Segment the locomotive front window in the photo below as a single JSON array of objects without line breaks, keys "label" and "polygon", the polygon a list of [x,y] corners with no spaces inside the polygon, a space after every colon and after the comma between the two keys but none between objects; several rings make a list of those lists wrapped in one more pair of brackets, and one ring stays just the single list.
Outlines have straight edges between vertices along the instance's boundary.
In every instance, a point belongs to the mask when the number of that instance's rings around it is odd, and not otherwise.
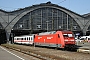
[{"label": "locomotive front window", "polygon": [[68,34],[69,37],[73,37],[73,35],[72,34]]},{"label": "locomotive front window", "polygon": [[63,34],[64,37],[73,37],[73,35],[71,34]]},{"label": "locomotive front window", "polygon": [[64,37],[68,37],[68,35],[67,34],[63,34]]}]

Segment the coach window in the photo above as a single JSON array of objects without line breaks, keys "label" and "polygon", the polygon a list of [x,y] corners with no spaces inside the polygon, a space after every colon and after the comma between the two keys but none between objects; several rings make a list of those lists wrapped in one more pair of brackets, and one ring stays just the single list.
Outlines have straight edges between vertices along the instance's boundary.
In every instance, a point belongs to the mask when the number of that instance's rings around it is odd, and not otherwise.
[{"label": "coach window", "polygon": [[26,41],[26,38],[25,39]]},{"label": "coach window", "polygon": [[27,39],[28,41],[28,36]]},{"label": "coach window", "polygon": [[30,36],[29,39],[30,41]]},{"label": "coach window", "polygon": [[31,39],[32,41],[32,36]]},{"label": "coach window", "polygon": [[90,40],[90,38],[87,39]]}]

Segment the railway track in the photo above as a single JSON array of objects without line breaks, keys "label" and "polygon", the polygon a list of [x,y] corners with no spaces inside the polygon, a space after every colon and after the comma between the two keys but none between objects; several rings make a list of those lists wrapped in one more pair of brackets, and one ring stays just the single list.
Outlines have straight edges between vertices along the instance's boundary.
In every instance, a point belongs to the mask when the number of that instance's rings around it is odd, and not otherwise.
[{"label": "railway track", "polygon": [[[63,60],[68,60],[63,58],[52,56],[54,55],[50,55],[41,53],[35,52],[35,49],[34,51],[26,49],[19,48],[15,46],[11,45],[13,46],[9,45],[2,45],[2,46],[11,50],[17,51],[28,55],[39,59],[40,60],[58,60],[62,59]],[[34,46],[34,48],[35,48],[35,47]]]},{"label": "railway track", "polygon": [[8,44],[6,45],[2,45],[4,46],[10,49],[11,49],[21,52],[25,54],[27,54],[31,56],[33,56],[41,60],[90,60],[90,54],[86,54],[75,52],[66,51],[51,49],[43,48],[30,46],[16,45],[12,44]]}]

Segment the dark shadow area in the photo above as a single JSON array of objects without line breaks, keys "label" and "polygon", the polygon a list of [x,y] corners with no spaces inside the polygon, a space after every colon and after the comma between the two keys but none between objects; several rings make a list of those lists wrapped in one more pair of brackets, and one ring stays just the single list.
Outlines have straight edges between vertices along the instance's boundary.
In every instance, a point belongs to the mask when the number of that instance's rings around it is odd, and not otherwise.
[{"label": "dark shadow area", "polygon": [[4,29],[0,29],[0,44],[3,44],[7,42],[6,33]]}]

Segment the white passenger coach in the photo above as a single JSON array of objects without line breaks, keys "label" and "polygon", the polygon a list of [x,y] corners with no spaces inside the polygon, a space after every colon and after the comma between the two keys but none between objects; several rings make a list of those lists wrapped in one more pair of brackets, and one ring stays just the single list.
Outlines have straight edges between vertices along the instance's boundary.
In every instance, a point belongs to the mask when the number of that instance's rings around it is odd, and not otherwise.
[{"label": "white passenger coach", "polygon": [[23,44],[31,44],[32,46],[34,39],[34,33],[33,35],[29,35],[17,36],[14,37],[14,43]]}]

